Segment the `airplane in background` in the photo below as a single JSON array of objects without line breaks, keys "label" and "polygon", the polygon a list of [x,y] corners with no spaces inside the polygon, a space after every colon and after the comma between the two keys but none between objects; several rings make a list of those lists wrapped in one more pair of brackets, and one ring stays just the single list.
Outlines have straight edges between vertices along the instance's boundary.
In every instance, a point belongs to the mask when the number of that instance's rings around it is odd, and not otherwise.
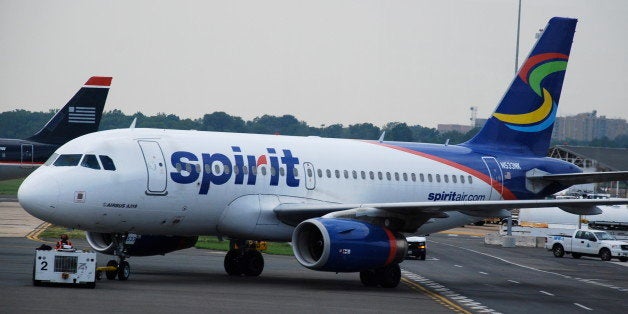
[{"label": "airplane in background", "polygon": [[112,78],[95,76],[90,78],[62,109],[54,115],[50,121],[39,131],[31,137],[24,139],[0,139],[0,180],[5,180],[25,177],[46,161],[54,151],[67,142],[82,135],[98,131],[99,125]]},{"label": "airplane in background", "polygon": [[578,183],[628,179],[628,172],[586,173],[571,163],[546,157],[577,20],[568,18],[552,18],[491,117],[475,138],[458,145],[452,145],[249,134],[135,128],[103,131],[82,136],[60,147],[45,164],[27,178],[19,188],[18,199],[24,209],[34,216],[57,225],[84,230],[90,245],[96,251],[117,256],[119,261],[111,260],[108,265],[117,266],[117,271],[107,273],[107,278],[126,280],[131,272],[127,257],[162,254],[193,246],[200,234],[230,239],[230,248],[223,264],[228,275],[259,276],[264,268],[264,258],[250,240],[291,242],[296,259],[302,265],[313,270],[337,272],[359,272],[362,283],[367,286],[396,287],[400,280],[400,266],[408,249],[404,234],[427,234],[478,221],[486,217],[509,216],[509,209],[555,206],[572,213],[591,214],[599,212],[597,205],[625,204],[626,199],[567,200],[545,199],[550,195]]}]

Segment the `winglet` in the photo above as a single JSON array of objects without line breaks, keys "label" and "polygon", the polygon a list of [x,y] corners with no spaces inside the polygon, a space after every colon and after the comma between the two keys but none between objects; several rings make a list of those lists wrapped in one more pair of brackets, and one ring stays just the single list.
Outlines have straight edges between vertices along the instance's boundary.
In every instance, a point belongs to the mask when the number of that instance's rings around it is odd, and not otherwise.
[{"label": "winglet", "polygon": [[129,128],[132,129],[134,129],[136,125],[137,117],[135,117],[132,122]]}]

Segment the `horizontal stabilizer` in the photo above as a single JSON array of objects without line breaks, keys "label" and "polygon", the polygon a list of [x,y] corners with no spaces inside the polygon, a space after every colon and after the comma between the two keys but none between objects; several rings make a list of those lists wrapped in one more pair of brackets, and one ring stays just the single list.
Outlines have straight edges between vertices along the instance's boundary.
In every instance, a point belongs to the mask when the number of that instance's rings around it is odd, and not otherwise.
[{"label": "horizontal stabilizer", "polygon": [[624,181],[628,180],[628,171],[615,171],[613,172],[602,172],[584,173],[562,174],[548,174],[527,176],[527,179],[533,181],[546,182],[548,183],[555,182],[565,186],[569,186],[579,184],[602,182],[619,181]]}]

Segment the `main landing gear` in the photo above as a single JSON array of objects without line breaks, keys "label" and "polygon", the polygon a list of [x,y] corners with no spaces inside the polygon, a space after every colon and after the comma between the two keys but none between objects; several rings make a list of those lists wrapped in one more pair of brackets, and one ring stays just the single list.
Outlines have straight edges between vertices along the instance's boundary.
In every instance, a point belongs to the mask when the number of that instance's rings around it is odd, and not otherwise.
[{"label": "main landing gear", "polygon": [[362,271],[360,273],[360,279],[364,286],[377,286],[379,285],[385,288],[392,288],[397,287],[401,279],[401,272],[400,267],[398,263],[394,263],[380,268]]},{"label": "main landing gear", "polygon": [[255,241],[231,240],[230,243],[230,249],[227,253],[224,260],[224,268],[228,275],[235,276],[239,276],[243,275],[248,276],[258,276],[262,273],[264,266],[264,260],[262,255],[258,250],[259,243]]},{"label": "main landing gear", "polygon": [[131,271],[130,265],[126,260],[129,256],[126,249],[125,245],[127,241],[127,234],[116,234],[113,238],[114,248],[114,255],[118,257],[119,262],[115,260],[109,260],[106,267],[98,267],[96,273],[96,279],[100,280],[103,272],[108,280],[113,280],[117,278],[122,281],[128,280]]}]

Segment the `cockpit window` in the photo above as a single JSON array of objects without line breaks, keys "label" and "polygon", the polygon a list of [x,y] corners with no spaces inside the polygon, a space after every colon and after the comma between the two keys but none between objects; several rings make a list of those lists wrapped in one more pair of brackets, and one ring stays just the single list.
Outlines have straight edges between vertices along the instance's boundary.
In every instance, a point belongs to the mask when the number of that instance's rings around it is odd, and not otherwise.
[{"label": "cockpit window", "polygon": [[113,161],[109,156],[103,155],[99,155],[100,159],[104,169],[106,170],[110,170],[115,171],[116,169],[115,165]]},{"label": "cockpit window", "polygon": [[57,159],[53,164],[55,166],[77,166],[82,156],[81,154],[63,154],[65,155],[60,155]]},{"label": "cockpit window", "polygon": [[53,153],[47,160],[44,164],[44,166],[50,166],[59,156],[59,154]]},{"label": "cockpit window", "polygon": [[99,170],[100,168],[100,166],[97,159],[95,155],[93,155],[87,154],[89,155],[85,155],[81,163],[81,166],[88,168]]}]

